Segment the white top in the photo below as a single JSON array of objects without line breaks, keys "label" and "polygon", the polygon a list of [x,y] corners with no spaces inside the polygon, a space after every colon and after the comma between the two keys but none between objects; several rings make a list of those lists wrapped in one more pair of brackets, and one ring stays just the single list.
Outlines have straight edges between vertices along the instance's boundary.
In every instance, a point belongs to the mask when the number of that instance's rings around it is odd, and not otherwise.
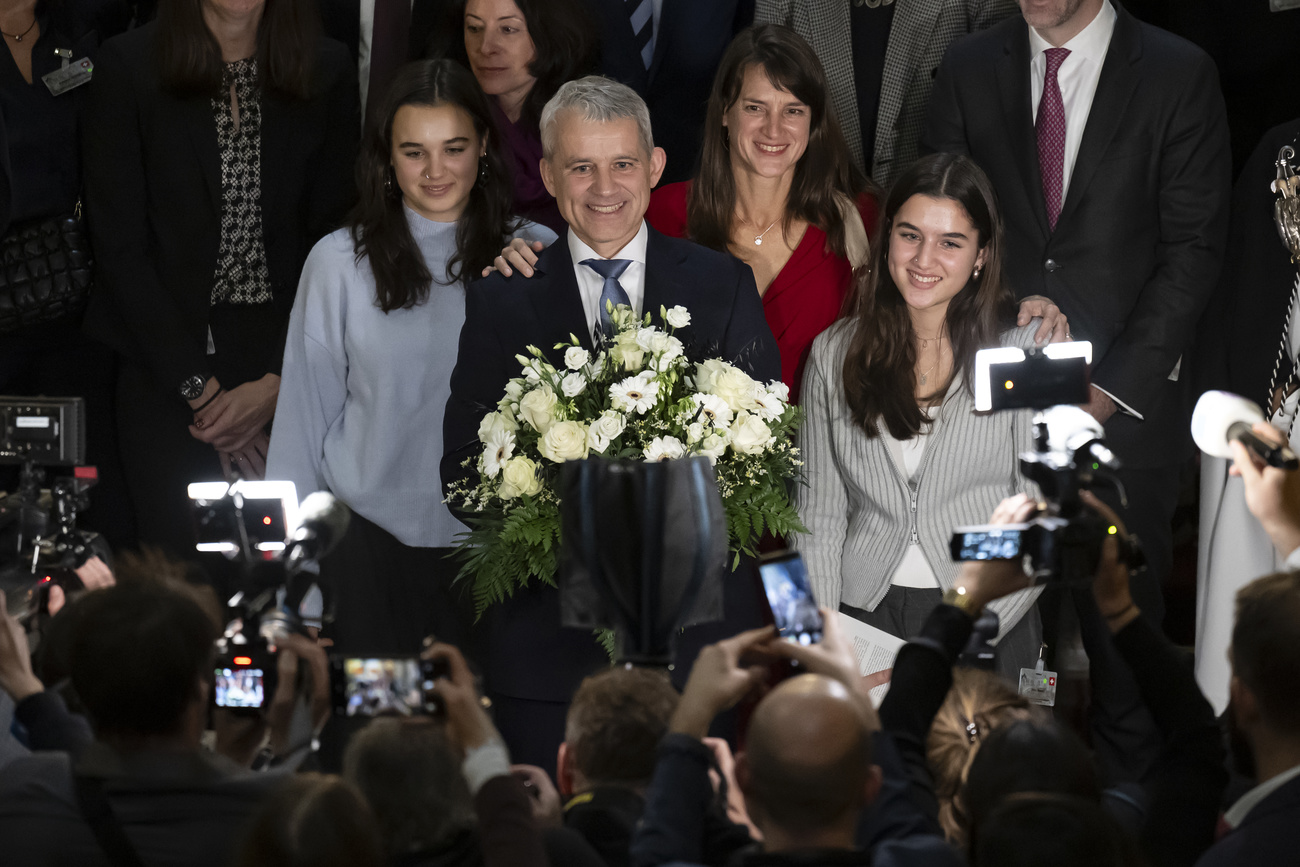
[{"label": "white top", "polygon": [[1236,829],[1245,819],[1251,810],[1282,786],[1300,776],[1300,765],[1296,766],[1258,785],[1247,792],[1224,813],[1224,821],[1230,827]]},{"label": "white top", "polygon": [[[937,589],[941,586],[919,543],[909,543],[902,560],[891,578],[891,584],[895,586],[924,589]],[[897,440],[884,429],[883,435],[889,439],[889,444],[896,460],[901,459],[901,468],[909,481],[913,478],[920,466],[924,453],[927,438],[933,430],[932,426],[925,429],[915,437],[907,440]]]},{"label": "white top", "polygon": [[[606,258],[600,256],[589,246],[577,237],[571,226],[567,233],[568,244],[590,331],[595,334],[599,323],[600,301],[604,280],[594,269],[580,264],[583,260]],[[633,261],[617,280],[627,294],[633,309],[641,315],[644,295],[648,233],[647,223],[643,220],[639,231],[628,244],[609,259],[629,259]]]},{"label": "white top", "polygon": [[[1106,0],[1092,22],[1073,38],[1062,46],[1070,51],[1058,70],[1058,79],[1066,121],[1066,130],[1062,182],[1062,203],[1064,203],[1104,61],[1115,26],[1117,14],[1110,1]],[[1045,51],[1053,47],[1031,26],[1029,33],[1031,57],[1031,85],[1032,115],[1036,119],[1044,88],[1047,64]]]},{"label": "white top", "polygon": [[372,46],[375,0],[359,0],[358,63],[361,117],[365,119],[366,113],[369,82],[370,60]]}]

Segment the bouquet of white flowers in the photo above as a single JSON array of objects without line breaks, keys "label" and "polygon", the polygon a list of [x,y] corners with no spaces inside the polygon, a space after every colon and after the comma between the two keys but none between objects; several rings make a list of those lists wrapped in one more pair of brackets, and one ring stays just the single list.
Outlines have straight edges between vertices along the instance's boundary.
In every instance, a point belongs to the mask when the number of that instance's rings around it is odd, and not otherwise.
[{"label": "bouquet of white flowers", "polygon": [[497,409],[483,418],[478,433],[483,450],[470,477],[451,486],[447,502],[472,526],[458,544],[462,578],[470,578],[477,613],[504,599],[535,576],[553,585],[560,534],[559,464],[596,454],[613,459],[667,460],[702,454],[714,464],[736,563],[741,553],[753,555],[764,532],[782,535],[804,531],[790,498],[790,483],[802,465],[792,439],[803,414],[788,401],[788,387],[778,381],[764,385],[731,364],[715,359],[692,362],[674,332],[690,323],[690,313],[682,306],[659,310],[666,329],[652,326],[649,313],[641,320],[629,306],[619,306],[613,309],[614,335],[601,342],[594,357],[575,337],[554,349],[564,350],[562,370],[551,365],[537,347],[527,346],[528,356],[517,356],[523,374],[509,381]]}]

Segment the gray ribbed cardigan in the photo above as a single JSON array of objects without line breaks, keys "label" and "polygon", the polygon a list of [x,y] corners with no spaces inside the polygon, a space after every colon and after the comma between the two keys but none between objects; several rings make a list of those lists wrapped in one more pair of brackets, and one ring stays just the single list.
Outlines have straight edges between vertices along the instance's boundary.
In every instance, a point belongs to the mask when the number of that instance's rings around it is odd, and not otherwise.
[{"label": "gray ribbed cardigan", "polygon": [[[951,561],[949,541],[953,527],[986,523],[999,501],[1016,493],[1037,491],[1019,472],[1018,455],[1032,444],[1032,413],[1027,410],[977,414],[971,395],[956,376],[941,406],[919,466],[910,482],[897,464],[885,437],[870,438],[852,422],[843,387],[842,369],[852,324],[844,319],[814,340],[803,381],[802,402],[807,415],[799,436],[806,482],[796,493],[796,506],[809,533],[794,538],[793,547],[802,553],[817,599],[833,608],[838,603],[873,611],[885,595],[910,541],[915,537],[943,589],[951,588],[959,567]],[[1008,596],[990,606],[1000,615],[1002,636],[1033,606],[1041,587]],[[1029,348],[1040,320],[1002,334],[1002,345]]]}]

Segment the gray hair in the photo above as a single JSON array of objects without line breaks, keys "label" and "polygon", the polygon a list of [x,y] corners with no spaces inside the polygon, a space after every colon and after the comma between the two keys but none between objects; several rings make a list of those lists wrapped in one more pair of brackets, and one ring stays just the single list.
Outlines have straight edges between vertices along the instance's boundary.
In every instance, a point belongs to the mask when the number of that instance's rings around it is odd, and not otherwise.
[{"label": "gray hair", "polygon": [[540,119],[540,132],[544,158],[550,159],[556,147],[556,120],[561,111],[575,111],[584,120],[603,123],[626,118],[633,118],[637,122],[640,144],[646,155],[652,154],[654,146],[649,112],[644,100],[630,87],[603,76],[592,75],[564,83],[543,108]]}]

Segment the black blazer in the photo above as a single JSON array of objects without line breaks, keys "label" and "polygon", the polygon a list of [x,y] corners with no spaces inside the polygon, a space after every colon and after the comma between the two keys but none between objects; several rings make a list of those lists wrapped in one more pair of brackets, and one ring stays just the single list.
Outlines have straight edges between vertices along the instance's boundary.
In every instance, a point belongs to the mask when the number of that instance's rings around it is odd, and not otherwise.
[{"label": "black blazer", "polygon": [[735,34],[753,22],[755,0],[663,0],[658,36],[651,66],[647,71],[637,50],[624,0],[587,0],[599,24],[601,49],[600,73],[631,86],[647,101],[656,145],[665,148],[668,160],[661,184],[692,179],[696,171],[709,95],[720,60]]},{"label": "black blazer", "polygon": [[[114,348],[148,366],[158,386],[175,395],[182,380],[196,374],[211,374],[206,354],[208,314],[218,255],[221,208],[221,177],[215,120],[209,98],[179,98],[163,91],[154,58],[156,24],[151,23],[104,43],[98,56],[83,123],[83,158],[88,214],[98,271],[84,327]],[[287,319],[303,263],[314,242],[339,225],[354,197],[353,169],[357,151],[359,113],[355,69],[342,45],[322,37],[317,57],[315,97],[300,103],[265,94],[262,105],[261,202],[266,253],[275,306]],[[282,350],[273,355],[277,372]]]},{"label": "black blazer", "polygon": [[[445,44],[464,39],[460,13],[463,8],[463,0],[412,0],[408,50],[408,61],[425,56],[444,56]],[[325,34],[346,46],[354,62],[359,61],[360,18],[360,0],[319,0],[319,10]]]},{"label": "black blazer", "polygon": [[1118,17],[1056,230],[1049,231],[1042,191],[1031,105],[1028,27],[1019,15],[951,46],[938,73],[921,144],[928,151],[968,153],[986,170],[999,196],[1006,233],[1005,274],[1018,297],[1042,293],[1057,303],[1070,318],[1074,337],[1094,342],[1093,381],[1145,416],[1142,422],[1120,412],[1105,426],[1110,444],[1129,465],[1162,466],[1179,456],[1174,444],[1191,444],[1187,427],[1187,375],[1174,382],[1167,377],[1191,347],[1197,321],[1218,280],[1226,242],[1231,163],[1225,111],[1214,64],[1204,52],[1187,41],[1140,22],[1117,5]]},{"label": "black blazer", "polygon": [[1196,862],[1197,867],[1244,867],[1248,865],[1292,865],[1300,863],[1297,853],[1300,846],[1296,828],[1296,818],[1300,813],[1300,779],[1292,779],[1273,792],[1250,811],[1239,827],[1227,834]]},{"label": "black blazer", "polygon": [[[440,467],[444,486],[464,476],[463,460],[481,452],[476,432],[483,417],[497,406],[507,381],[521,372],[515,356],[531,344],[540,347],[552,365],[563,367],[563,351],[552,348],[573,334],[591,349],[589,329],[566,238],[562,237],[541,253],[534,277],[492,275],[469,286],[466,299],[466,320],[460,336],[458,361],[451,377],[451,394],[444,417],[444,442],[447,452]],[[692,359],[719,357],[729,360],[764,382],[780,378],[780,360],[775,340],[766,322],[751,270],[733,257],[683,240],[669,238],[650,228],[643,309],[658,321],[660,307],[685,306],[691,312],[691,325],[677,331]],[[584,676],[609,661],[588,630],[560,628],[558,591],[535,580],[531,587],[488,611],[485,668],[491,690],[518,698],[567,702]]]}]

